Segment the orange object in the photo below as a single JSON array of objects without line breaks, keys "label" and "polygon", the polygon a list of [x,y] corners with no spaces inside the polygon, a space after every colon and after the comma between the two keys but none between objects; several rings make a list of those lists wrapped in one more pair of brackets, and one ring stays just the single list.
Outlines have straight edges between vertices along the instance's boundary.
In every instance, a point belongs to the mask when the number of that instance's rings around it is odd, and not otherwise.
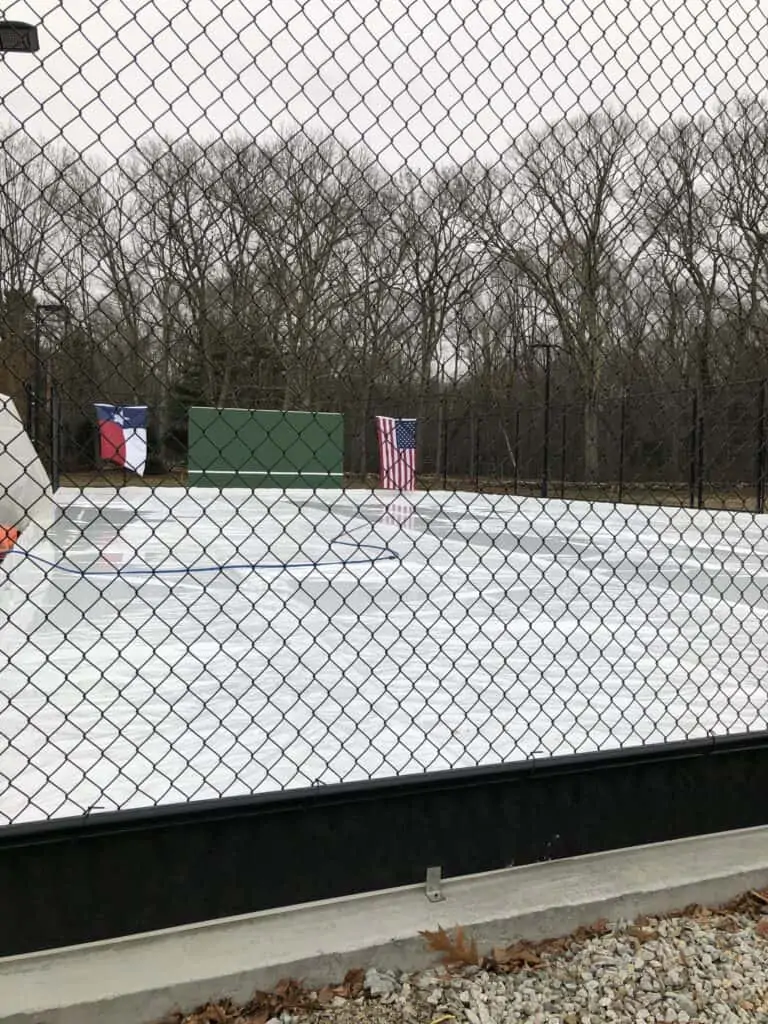
[{"label": "orange object", "polygon": [[14,546],[19,538],[19,531],[14,527],[8,527],[0,526],[0,562],[4,557]]}]

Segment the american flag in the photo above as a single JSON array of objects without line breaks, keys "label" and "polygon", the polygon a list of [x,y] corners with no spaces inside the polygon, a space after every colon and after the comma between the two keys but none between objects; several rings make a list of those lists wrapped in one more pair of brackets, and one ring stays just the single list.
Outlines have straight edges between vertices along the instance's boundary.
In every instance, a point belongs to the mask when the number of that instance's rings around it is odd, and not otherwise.
[{"label": "american flag", "polygon": [[399,419],[377,415],[376,420],[379,444],[380,464],[380,480],[382,488],[409,491],[416,490],[415,471],[416,441],[416,419]]}]

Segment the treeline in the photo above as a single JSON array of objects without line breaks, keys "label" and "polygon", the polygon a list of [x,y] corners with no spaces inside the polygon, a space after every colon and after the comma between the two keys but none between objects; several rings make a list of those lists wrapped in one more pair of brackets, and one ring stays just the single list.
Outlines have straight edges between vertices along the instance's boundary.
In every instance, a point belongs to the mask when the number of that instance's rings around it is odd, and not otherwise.
[{"label": "treeline", "polygon": [[[40,146],[22,133],[6,131],[0,156],[0,388],[23,401],[24,382],[59,387],[66,430],[73,439],[92,420],[90,404],[97,399],[150,404],[160,453],[167,462],[180,456],[189,404],[343,411],[355,445],[355,472],[371,464],[370,423],[377,412],[412,414],[435,424],[435,438],[447,436],[441,418],[498,419],[493,435],[501,459],[509,455],[516,407],[542,393],[547,364],[563,401],[579,410],[580,465],[586,480],[600,476],[601,410],[626,391],[696,390],[703,409],[716,386],[768,373],[768,103],[757,97],[741,97],[713,115],[654,127],[603,111],[524,132],[493,166],[476,162],[391,173],[370,152],[301,131],[266,141],[234,136],[207,144],[152,139],[110,166],[94,167],[72,150]],[[442,446],[435,442],[429,468],[441,473]],[[41,315],[40,304],[65,306],[70,315]]]}]

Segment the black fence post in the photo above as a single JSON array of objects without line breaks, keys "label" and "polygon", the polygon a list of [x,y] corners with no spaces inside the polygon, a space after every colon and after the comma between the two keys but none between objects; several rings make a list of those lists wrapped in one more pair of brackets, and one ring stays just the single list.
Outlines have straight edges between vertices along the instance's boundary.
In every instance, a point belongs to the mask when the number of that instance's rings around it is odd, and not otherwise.
[{"label": "black fence post", "polygon": [[766,484],[766,399],[767,383],[765,377],[759,382],[758,397],[757,435],[756,468],[756,509],[757,513],[763,513],[765,508]]},{"label": "black fence post", "polygon": [[51,480],[53,492],[57,491],[60,485],[61,445],[61,409],[58,389],[54,384],[50,392],[50,435],[51,458]]},{"label": "black fence post", "polygon": [[476,450],[476,445],[475,438],[477,431],[476,424],[476,420],[474,412],[470,412],[469,422],[470,432],[470,449],[469,453],[470,457],[469,477],[473,482],[477,477],[475,460]]},{"label": "black fence post", "polygon": [[515,433],[514,456],[514,465],[513,469],[514,477],[514,493],[518,494],[519,484],[519,472],[520,450],[520,412],[517,408],[515,415]]},{"label": "black fence post", "polygon": [[475,491],[479,491],[479,485],[480,469],[479,465],[480,457],[480,434],[481,418],[477,417],[473,419],[474,425],[473,458],[473,484]]},{"label": "black fence post", "polygon": [[448,452],[448,422],[444,403],[444,408],[441,427],[442,433],[441,441],[442,447],[442,486],[444,491],[447,490],[448,472],[447,466]]},{"label": "black fence post", "polygon": [[27,421],[26,425],[28,435],[36,448],[39,440],[39,425],[40,421],[39,408],[39,394],[35,387],[34,382],[29,382],[25,386],[27,401]]},{"label": "black fence post", "polygon": [[689,457],[689,507],[695,507],[696,490],[697,446],[698,410],[698,397],[696,389],[694,389],[692,395],[691,428],[690,434]]},{"label": "black fence post", "polygon": [[551,383],[551,345],[547,344],[545,348],[545,377],[544,400],[544,419],[543,458],[541,488],[541,498],[548,498],[549,479],[550,417]]},{"label": "black fence post", "polygon": [[561,500],[564,500],[565,496],[566,468],[567,446],[567,424],[568,420],[567,409],[567,405],[563,405],[562,414],[561,447],[561,473],[560,496]]},{"label": "black fence post", "polygon": [[704,391],[702,390],[698,405],[697,454],[697,507],[700,509],[704,507],[704,487],[705,427],[704,412],[705,414]]},{"label": "black fence post", "polygon": [[625,457],[626,445],[627,394],[627,389],[623,387],[621,395],[620,416],[620,438],[618,476],[618,483],[617,502],[623,501],[624,487]]},{"label": "black fence post", "polygon": [[32,383],[28,381],[24,383],[25,403],[25,428],[30,439],[34,441],[34,429],[33,425],[34,417],[33,413],[34,389]]}]

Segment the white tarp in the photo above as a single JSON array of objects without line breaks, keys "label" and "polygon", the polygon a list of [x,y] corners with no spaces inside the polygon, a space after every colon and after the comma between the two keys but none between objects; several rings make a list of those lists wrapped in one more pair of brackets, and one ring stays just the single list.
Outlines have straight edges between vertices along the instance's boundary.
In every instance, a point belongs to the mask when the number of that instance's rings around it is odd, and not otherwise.
[{"label": "white tarp", "polygon": [[0,394],[0,526],[13,526],[23,531],[33,524],[43,530],[47,529],[55,520],[55,506],[53,501],[50,479],[25,429],[14,402],[9,396]]}]

